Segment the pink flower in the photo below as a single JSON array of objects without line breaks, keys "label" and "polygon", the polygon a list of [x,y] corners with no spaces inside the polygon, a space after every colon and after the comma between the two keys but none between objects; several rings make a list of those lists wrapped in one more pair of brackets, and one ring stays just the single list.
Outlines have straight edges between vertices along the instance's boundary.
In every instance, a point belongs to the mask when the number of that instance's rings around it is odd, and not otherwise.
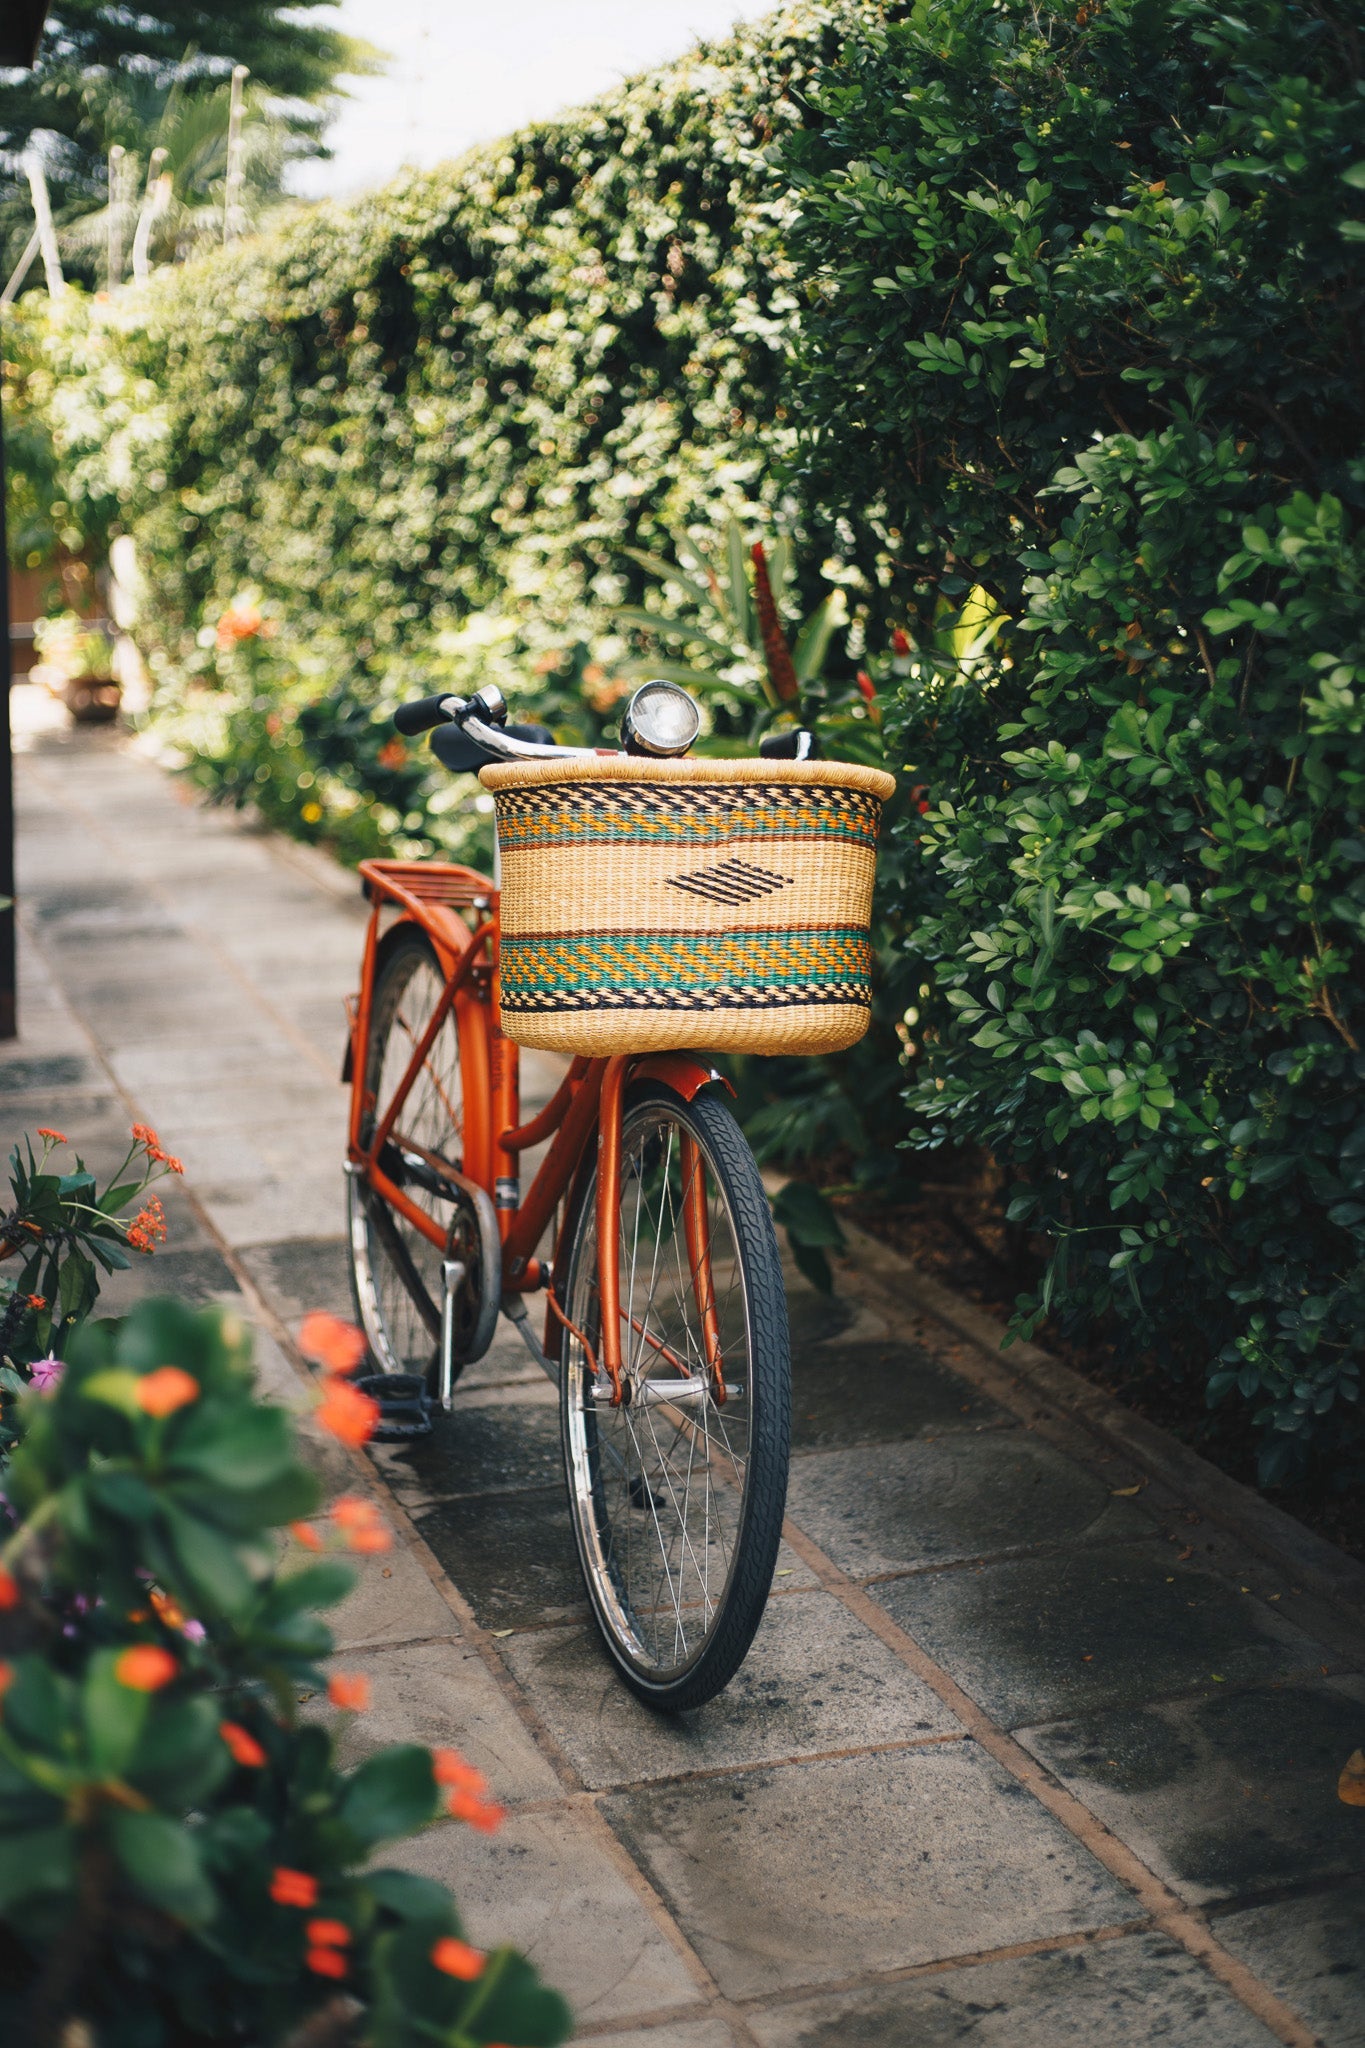
[{"label": "pink flower", "polygon": [[181,1632],[184,1639],[191,1643],[198,1644],[206,1641],[206,1630],[203,1623],[196,1619],[188,1618],[182,1625]]},{"label": "pink flower", "polygon": [[30,1369],[32,1386],[44,1394],[53,1391],[61,1382],[65,1369],[65,1362],[54,1355],[50,1355],[33,1362]]}]

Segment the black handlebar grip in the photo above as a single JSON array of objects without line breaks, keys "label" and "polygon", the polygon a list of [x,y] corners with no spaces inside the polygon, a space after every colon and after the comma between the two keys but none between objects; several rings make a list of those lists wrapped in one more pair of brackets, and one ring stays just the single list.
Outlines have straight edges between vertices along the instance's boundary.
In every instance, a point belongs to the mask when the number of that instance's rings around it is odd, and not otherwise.
[{"label": "black handlebar grip", "polygon": [[399,733],[412,738],[447,722],[449,716],[443,707],[451,698],[451,693],[446,691],[404,704],[397,709],[393,717],[393,723]]}]

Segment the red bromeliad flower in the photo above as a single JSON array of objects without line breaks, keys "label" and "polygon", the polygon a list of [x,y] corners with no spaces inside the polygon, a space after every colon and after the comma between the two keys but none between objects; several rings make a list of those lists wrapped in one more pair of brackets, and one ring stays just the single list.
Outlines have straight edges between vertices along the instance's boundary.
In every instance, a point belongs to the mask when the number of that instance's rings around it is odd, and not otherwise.
[{"label": "red bromeliad flower", "polygon": [[287,1867],[275,1867],[269,1890],[271,1900],[280,1905],[309,1910],[316,1905],[319,1887],[316,1878],[310,1874]]},{"label": "red bromeliad flower", "polygon": [[379,1403],[341,1378],[332,1376],[314,1417],[320,1426],[349,1446],[357,1448],[368,1441],[380,1419]]},{"label": "red bromeliad flower", "polygon": [[436,1969],[459,1980],[469,1982],[480,1976],[485,1968],[486,1958],[483,1953],[460,1939],[449,1936],[438,1940],[431,1949],[430,1960]]},{"label": "red bromeliad flower", "polygon": [[132,1690],[146,1692],[158,1691],[176,1677],[179,1667],[173,1655],[162,1646],[151,1644],[137,1644],[123,1651],[114,1664],[114,1676],[119,1683]]},{"label": "red bromeliad flower", "polygon": [[876,698],[876,690],[870,675],[864,670],[858,670],[856,679],[858,690],[867,703],[872,704]]},{"label": "red bromeliad flower", "polygon": [[304,1356],[320,1366],[328,1374],[349,1374],[364,1361],[367,1354],[366,1340],[358,1328],[329,1312],[318,1310],[309,1313],[301,1323],[298,1339],[299,1347]]},{"label": "red bromeliad flower", "polygon": [[21,1593],[17,1580],[7,1569],[0,1567],[0,1611],[10,1611],[20,1603]]},{"label": "red bromeliad flower", "polygon": [[791,702],[799,698],[800,688],[789,647],[778,615],[762,542],[754,542],[751,552],[755,573],[755,598],[768,674],[774,693],[780,702]]},{"label": "red bromeliad flower", "polygon": [[219,1733],[235,1762],[241,1767],[260,1768],[267,1763],[267,1752],[251,1733],[237,1723],[225,1720],[219,1724]]}]

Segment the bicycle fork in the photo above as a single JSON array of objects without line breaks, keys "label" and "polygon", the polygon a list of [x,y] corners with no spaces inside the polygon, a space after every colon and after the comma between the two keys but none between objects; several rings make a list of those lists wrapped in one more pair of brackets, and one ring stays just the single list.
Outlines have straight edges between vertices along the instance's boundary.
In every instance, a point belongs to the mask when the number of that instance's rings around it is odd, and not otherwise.
[{"label": "bicycle fork", "polygon": [[[598,1272],[601,1325],[601,1360],[611,1384],[611,1393],[600,1387],[593,1397],[619,1407],[624,1400],[642,1399],[671,1402],[711,1394],[720,1405],[727,1397],[713,1277],[703,1158],[694,1138],[684,1132],[681,1144],[684,1226],[694,1297],[704,1333],[708,1373],[690,1373],[685,1362],[651,1335],[635,1317],[625,1317],[620,1300],[620,1217],[624,1085],[633,1060],[628,1054],[609,1058],[604,1072],[600,1102],[596,1202]],[[622,1321],[628,1321],[633,1332],[662,1353],[681,1376],[681,1382],[623,1382],[621,1335]]]}]

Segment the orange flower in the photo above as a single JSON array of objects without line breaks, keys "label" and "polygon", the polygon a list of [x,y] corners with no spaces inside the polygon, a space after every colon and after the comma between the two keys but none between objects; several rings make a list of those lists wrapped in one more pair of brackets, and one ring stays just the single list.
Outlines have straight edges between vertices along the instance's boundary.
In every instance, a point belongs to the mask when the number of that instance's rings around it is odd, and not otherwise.
[{"label": "orange flower", "polygon": [[163,1647],[151,1644],[138,1644],[130,1647],[121,1653],[114,1666],[114,1675],[119,1683],[132,1690],[147,1692],[159,1690],[176,1676],[179,1668],[173,1655]]},{"label": "orange flower", "polygon": [[308,1313],[300,1327],[298,1341],[302,1354],[330,1373],[349,1373],[363,1362],[367,1354],[366,1341],[359,1328],[328,1312],[319,1310]]},{"label": "orange flower", "polygon": [[127,1242],[136,1250],[151,1254],[158,1242],[164,1242],[167,1235],[164,1210],[158,1198],[152,1197],[136,1215],[126,1232]]},{"label": "orange flower", "polygon": [[311,1551],[320,1552],[324,1547],[319,1533],[306,1522],[296,1521],[289,1525],[290,1533],[301,1546]]},{"label": "orange flower", "polygon": [[327,1947],[311,1947],[306,1952],[306,1963],[309,1970],[322,1976],[338,1980],[344,1979],[348,1973],[348,1964],[345,1955],[336,1949]]},{"label": "orange flower", "polygon": [[165,1158],[165,1163],[171,1173],[184,1176],[184,1166],[179,1158],[168,1154]]},{"label": "orange flower", "polygon": [[377,758],[379,765],[394,772],[405,765],[407,758],[407,750],[400,739],[390,738],[380,749]]},{"label": "orange flower", "polygon": [[348,1548],[358,1554],[379,1554],[392,1547],[392,1537],[373,1502],[357,1497],[345,1496],[335,1504],[332,1511],[333,1520],[342,1531]]},{"label": "orange flower", "polygon": [[166,1627],[175,1630],[184,1628],[186,1618],[178,1603],[159,1589],[151,1588],[149,1595],[150,1603],[157,1616]]},{"label": "orange flower", "polygon": [[465,1760],[460,1752],[452,1748],[438,1748],[432,1752],[433,1774],[437,1785],[457,1787],[480,1797],[487,1796],[488,1786],[485,1776]]},{"label": "orange flower", "polygon": [[131,1134],[135,1141],[147,1148],[155,1148],[159,1146],[159,1139],[155,1130],[145,1124],[135,1123],[131,1128]]},{"label": "orange flower", "polygon": [[178,1366],[168,1365],[153,1370],[139,1381],[136,1396],[138,1404],[147,1415],[159,1418],[167,1416],[197,1399],[200,1392],[199,1383],[191,1374]]},{"label": "orange flower", "polygon": [[47,1307],[46,1298],[37,1294],[27,1296],[29,1308],[37,1312]]},{"label": "orange flower", "polygon": [[52,1128],[46,1127],[39,1127],[37,1133],[39,1137],[52,1143],[64,1144],[68,1142],[64,1134]]},{"label": "orange flower", "polygon": [[267,1754],[261,1744],[245,1729],[235,1722],[225,1720],[219,1724],[219,1733],[236,1763],[242,1767],[259,1768],[267,1763]]},{"label": "orange flower", "polygon": [[0,1566],[0,1611],[10,1611],[19,1604],[21,1594],[17,1579],[6,1569]]},{"label": "orange flower", "polygon": [[446,1974],[464,1981],[472,1981],[482,1974],[486,1961],[484,1953],[455,1937],[447,1936],[439,1939],[432,1948],[430,1959],[435,1968]]},{"label": "orange flower", "polygon": [[451,1793],[447,1803],[447,1810],[455,1819],[463,1821],[479,1832],[490,1834],[497,1831],[505,1818],[505,1809],[501,1806],[483,1799],[466,1790],[457,1789]]},{"label": "orange flower", "polygon": [[9,1662],[0,1660],[0,1699],[1,1701],[12,1683],[15,1675],[13,1667]]},{"label": "orange flower", "polygon": [[379,1403],[354,1387],[346,1380],[334,1377],[329,1382],[324,1396],[315,1413],[316,1422],[350,1447],[359,1447],[369,1440],[380,1418]]},{"label": "orange flower", "polygon": [[319,1918],[309,1922],[305,1930],[307,1942],[314,1947],[345,1947],[350,1945],[352,1938],[351,1931],[345,1923],[332,1918]]},{"label": "orange flower", "polygon": [[282,1866],[274,1869],[270,1887],[270,1897],[275,1903],[307,1910],[316,1905],[318,1893],[317,1880],[310,1874]]},{"label": "orange flower", "polygon": [[361,1674],[334,1673],[328,1682],[328,1697],[333,1705],[347,1711],[365,1711],[370,1705],[371,1690],[369,1678]]}]

